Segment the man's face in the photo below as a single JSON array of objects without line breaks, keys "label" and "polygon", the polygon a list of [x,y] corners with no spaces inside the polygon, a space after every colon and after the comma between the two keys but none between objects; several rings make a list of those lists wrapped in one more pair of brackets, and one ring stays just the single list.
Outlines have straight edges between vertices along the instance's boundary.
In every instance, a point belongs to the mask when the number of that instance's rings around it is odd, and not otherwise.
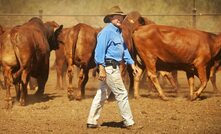
[{"label": "man's face", "polygon": [[115,15],[111,16],[110,20],[111,18],[111,23],[112,23],[116,26],[118,27],[121,26],[122,23],[124,19],[124,16],[120,15]]}]

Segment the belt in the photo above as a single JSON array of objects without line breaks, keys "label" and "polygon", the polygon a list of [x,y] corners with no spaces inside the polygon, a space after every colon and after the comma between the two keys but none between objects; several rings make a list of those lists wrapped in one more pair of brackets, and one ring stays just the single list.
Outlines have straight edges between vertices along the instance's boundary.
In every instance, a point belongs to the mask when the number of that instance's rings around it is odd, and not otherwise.
[{"label": "belt", "polygon": [[117,67],[120,63],[117,61],[113,59],[106,59],[105,62],[106,66],[112,66],[115,70]]}]

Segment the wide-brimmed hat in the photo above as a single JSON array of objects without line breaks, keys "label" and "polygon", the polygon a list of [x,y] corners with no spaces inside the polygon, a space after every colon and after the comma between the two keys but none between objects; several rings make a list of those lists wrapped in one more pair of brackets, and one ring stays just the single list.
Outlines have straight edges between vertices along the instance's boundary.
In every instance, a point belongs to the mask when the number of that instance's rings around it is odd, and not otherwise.
[{"label": "wide-brimmed hat", "polygon": [[124,14],[122,10],[121,10],[119,6],[115,6],[111,8],[110,8],[107,13],[107,14],[104,18],[104,20],[103,18],[104,23],[110,23],[111,19],[110,21],[110,16],[115,15],[119,15],[126,16],[126,14]]}]

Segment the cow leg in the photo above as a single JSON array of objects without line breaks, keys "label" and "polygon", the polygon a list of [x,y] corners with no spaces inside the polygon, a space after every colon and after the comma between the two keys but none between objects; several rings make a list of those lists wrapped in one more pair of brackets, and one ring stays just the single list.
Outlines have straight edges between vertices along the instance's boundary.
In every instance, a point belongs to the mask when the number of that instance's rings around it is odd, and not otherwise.
[{"label": "cow leg", "polygon": [[61,85],[62,73],[62,68],[60,66],[56,66],[57,78],[56,86],[55,89],[61,89]]},{"label": "cow leg", "polygon": [[212,84],[213,88],[213,92],[216,93],[220,92],[219,91],[216,84],[216,74],[212,74],[214,75],[210,76],[210,80]]},{"label": "cow leg", "polygon": [[20,99],[19,101],[21,106],[25,106],[26,99],[27,95],[27,87],[29,79],[28,76],[28,71],[25,70],[22,72],[21,81],[22,88],[20,88],[20,94],[21,92]]},{"label": "cow leg", "polygon": [[[0,89],[6,89],[5,83],[4,80],[0,79]],[[0,71],[2,71],[2,75],[3,75],[3,71],[2,67],[0,67]]]},{"label": "cow leg", "polygon": [[175,83],[177,87],[178,88],[179,88],[178,77],[178,71],[176,70],[177,71],[172,71],[171,73],[175,81]]},{"label": "cow leg", "polygon": [[199,78],[201,82],[201,84],[199,88],[193,95],[191,98],[191,100],[194,100],[198,98],[196,97],[199,97],[202,91],[206,88],[208,80],[207,75],[206,68],[204,67],[198,67],[197,71],[198,69],[198,72]]},{"label": "cow leg", "polygon": [[12,80],[11,69],[6,67],[3,72],[5,85],[6,87],[6,99],[5,97],[6,105],[6,109],[11,109],[12,108],[13,100],[12,99],[10,90],[12,82],[13,78]]},{"label": "cow leg", "polygon": [[45,88],[46,82],[47,82],[47,78],[40,76],[37,77],[37,82],[38,88],[35,94],[37,96],[43,96]]},{"label": "cow leg", "polygon": [[159,82],[163,89],[164,87],[165,89],[167,82],[165,78],[165,74],[164,71],[157,71],[156,74],[157,72],[157,77]]},{"label": "cow leg", "polygon": [[212,68],[211,66],[210,73],[210,80],[212,84],[214,93],[218,93],[218,89],[216,83],[216,69],[217,71],[219,64],[218,66],[215,62],[215,64]]},{"label": "cow leg", "polygon": [[195,89],[194,80],[194,74],[191,72],[186,72],[186,74],[188,81],[190,93],[190,100],[194,99],[192,98],[194,95],[193,96],[194,92],[194,87]]},{"label": "cow leg", "polygon": [[89,71],[87,68],[84,72],[84,80],[83,80],[81,88],[82,96],[85,97],[85,87],[89,79],[89,75],[88,77],[89,73]]},{"label": "cow leg", "polygon": [[44,93],[46,83],[48,79],[49,71],[49,63],[48,65],[40,69],[42,72],[42,74],[37,76],[37,79],[38,89],[35,94],[35,95],[40,96],[42,96]]},{"label": "cow leg", "polygon": [[11,83],[7,80],[6,84],[7,82],[6,87],[6,99],[5,97],[6,104],[6,109],[11,109],[13,104],[13,101],[11,95],[10,89],[11,85],[10,87]]},{"label": "cow leg", "polygon": [[69,99],[69,100],[73,100],[74,98],[73,88],[72,84],[73,74],[73,70],[74,70],[73,66],[69,66],[68,69],[68,82],[67,95]]},{"label": "cow leg", "polygon": [[178,92],[178,87],[176,83],[174,78],[170,72],[165,72],[164,77],[166,77],[176,92]]},{"label": "cow leg", "polygon": [[136,68],[138,69],[138,73],[134,76],[133,75],[134,79],[134,97],[135,99],[140,98],[139,91],[140,86],[139,85],[141,81],[141,77],[144,71],[142,71],[144,70],[140,68]]},{"label": "cow leg", "polygon": [[21,95],[20,88],[20,83],[15,83],[16,97],[17,101],[19,101]]},{"label": "cow leg", "polygon": [[28,89],[33,90],[37,90],[38,86],[37,88],[37,82],[36,78],[32,77],[30,77],[28,84]]},{"label": "cow leg", "polygon": [[164,93],[157,78],[156,72],[155,74],[154,74],[149,71],[147,71],[147,74],[150,79],[156,88],[158,92],[160,97],[161,97],[161,99],[166,101],[169,100],[164,94]]},{"label": "cow leg", "polygon": [[62,89],[66,89],[67,87],[66,75],[67,73],[67,67],[64,67],[62,70]]},{"label": "cow leg", "polygon": [[89,70],[87,69],[82,69],[81,67],[78,79],[78,86],[76,96],[76,100],[81,100],[83,95],[84,97],[85,95],[85,86],[88,80],[88,76]]}]

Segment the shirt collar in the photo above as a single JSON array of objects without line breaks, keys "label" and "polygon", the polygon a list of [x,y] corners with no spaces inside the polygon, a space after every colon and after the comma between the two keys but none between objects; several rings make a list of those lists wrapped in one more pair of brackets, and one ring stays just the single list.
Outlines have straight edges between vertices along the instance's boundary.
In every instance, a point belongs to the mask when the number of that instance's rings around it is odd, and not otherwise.
[{"label": "shirt collar", "polygon": [[120,33],[121,33],[121,30],[113,24],[111,23],[109,23],[109,25],[111,28],[112,29],[117,32]]}]

